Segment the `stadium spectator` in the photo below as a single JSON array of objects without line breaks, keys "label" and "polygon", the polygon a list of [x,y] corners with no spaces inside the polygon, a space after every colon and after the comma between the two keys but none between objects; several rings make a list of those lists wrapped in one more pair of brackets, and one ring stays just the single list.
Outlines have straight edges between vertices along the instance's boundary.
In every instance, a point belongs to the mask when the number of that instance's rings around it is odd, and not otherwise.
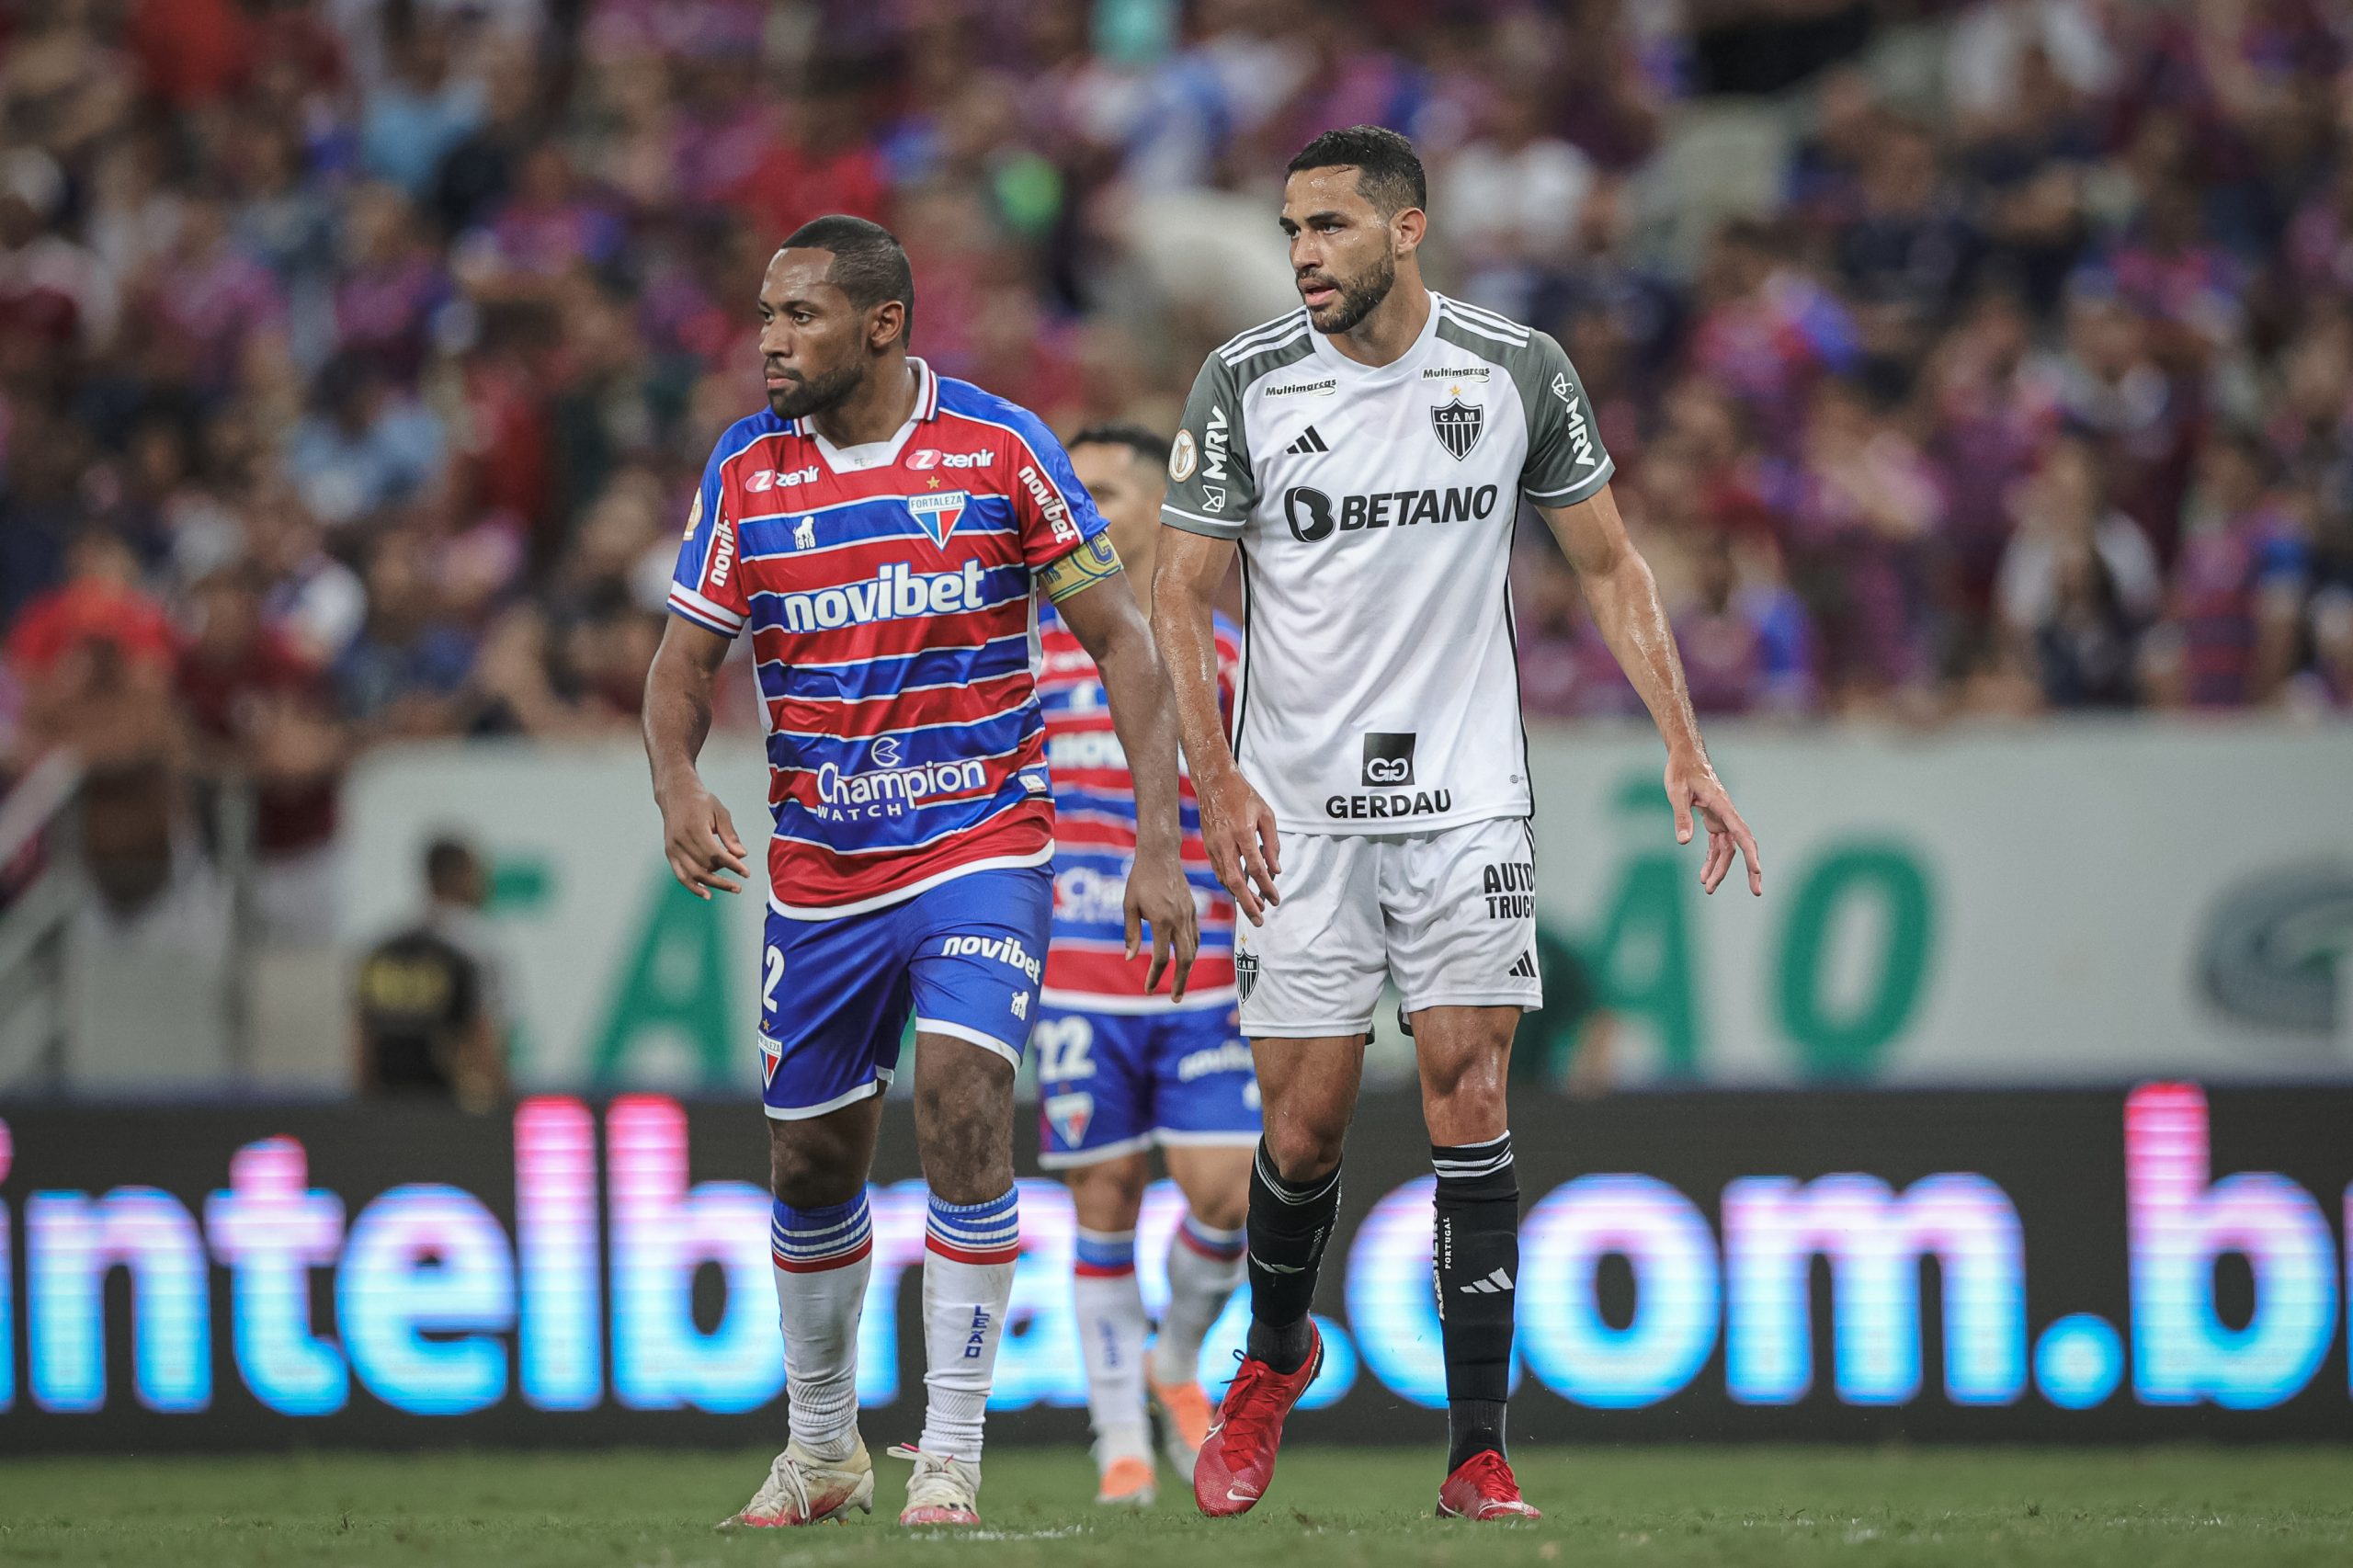
[{"label": "stadium spectator", "polygon": [[487,871],[471,846],[446,837],[430,844],[423,859],[427,898],[418,919],[371,948],[358,965],[353,986],[355,1076],[361,1092],[373,1096],[428,1097],[450,1101],[469,1110],[489,1110],[508,1093],[506,1018],[501,968],[480,914],[490,895]]},{"label": "stadium spectator", "polygon": [[[301,733],[309,767],[393,735],[571,734],[627,726],[645,640],[644,573],[681,522],[703,453],[754,384],[747,297],[779,233],[824,208],[892,222],[923,279],[922,352],[1074,426],[1129,416],[1165,426],[1201,351],[1293,301],[1260,198],[1279,150],[1335,119],[1382,120],[1422,138],[1455,254],[1428,257],[1441,288],[1538,322],[1571,347],[1624,480],[1620,489],[1704,659],[1711,706],[1824,713],[1895,703],[1913,715],[2111,701],[2343,712],[2353,664],[2353,124],[2340,111],[2353,31],[2336,10],[2284,0],[2176,11],[2076,0],[1671,7],[1589,0],[1552,7],[1211,0],[1188,7],[529,0],[207,0],[0,8],[0,599],[10,759],[67,727],[117,749],[253,767]],[[1529,540],[1516,574],[1529,706],[1563,716],[1626,710],[1574,591]],[[317,674],[303,727],[225,728],[209,684],[264,645]],[[1689,166],[1721,90],[1781,93],[1753,174]],[[1941,100],[1873,46],[1897,16],[1932,32]],[[730,671],[720,722],[751,723],[748,672]],[[121,624],[76,642],[107,595]]]},{"label": "stadium spectator", "polygon": [[219,781],[241,781],[252,789],[256,907],[266,936],[289,946],[317,942],[337,924],[335,845],[347,738],[333,710],[331,688],[323,670],[264,618],[258,576],[248,565],[224,568],[199,583],[193,596],[194,625],[178,658],[175,686],[191,725],[195,768]]},{"label": "stadium spectator", "polygon": [[1754,540],[1739,561],[1731,537],[1717,532],[1705,538],[1693,553],[1693,590],[1675,618],[1677,640],[1684,660],[1694,708],[1702,714],[1790,714],[1805,712],[1814,700],[1815,672],[1811,619],[1803,604],[1779,574],[1777,549],[1768,536]]},{"label": "stadium spectator", "polygon": [[[2109,505],[2097,451],[2082,439],[2063,439],[2053,444],[2035,473],[2018,492],[2017,526],[2000,565],[1996,591],[2000,616],[2012,633],[2030,638],[2052,622],[2067,593],[2083,594],[2096,582],[2102,596],[2114,601],[2114,612],[2133,625],[2143,625],[2157,613],[2162,588],[2157,559],[2145,534],[2132,518]],[[2086,563],[2086,556],[2099,564],[2096,574]]]},{"label": "stadium spectator", "polygon": [[2173,635],[2168,655],[2180,661],[2177,684],[2183,701],[2198,708],[2231,708],[2268,699],[2284,684],[2294,660],[2307,574],[2307,543],[2298,521],[2270,485],[2264,447],[2251,436],[2223,431],[2210,439],[2201,455],[2199,481],[2184,509],[2184,536],[2169,586],[2168,626]]}]

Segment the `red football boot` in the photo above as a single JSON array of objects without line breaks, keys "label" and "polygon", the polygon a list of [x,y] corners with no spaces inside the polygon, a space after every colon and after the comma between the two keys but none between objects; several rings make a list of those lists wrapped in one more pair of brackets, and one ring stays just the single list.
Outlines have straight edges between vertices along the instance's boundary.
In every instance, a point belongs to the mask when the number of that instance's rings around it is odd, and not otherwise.
[{"label": "red football boot", "polygon": [[1442,1484],[1437,1509],[1438,1517],[1475,1520],[1540,1519],[1540,1512],[1522,1499],[1512,1470],[1503,1455],[1490,1449],[1473,1455],[1449,1475]]},{"label": "red football boot", "polygon": [[1196,1505],[1206,1517],[1230,1517],[1247,1512],[1261,1498],[1271,1480],[1284,1420],[1314,1379],[1324,1356],[1320,1335],[1310,1319],[1311,1350],[1302,1366],[1289,1373],[1277,1372],[1267,1361],[1245,1357],[1219,1407],[1217,1424],[1211,1426],[1200,1447],[1193,1472]]}]

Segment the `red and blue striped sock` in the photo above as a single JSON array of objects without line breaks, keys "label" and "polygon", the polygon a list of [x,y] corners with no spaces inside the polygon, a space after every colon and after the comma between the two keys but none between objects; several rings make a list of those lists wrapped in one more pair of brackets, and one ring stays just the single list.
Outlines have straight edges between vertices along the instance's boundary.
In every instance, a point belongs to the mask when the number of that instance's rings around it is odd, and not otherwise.
[{"label": "red and blue striped sock", "polygon": [[873,1232],[864,1190],[851,1200],[835,1205],[804,1209],[778,1200],[772,1208],[771,1249],[786,1357],[789,1422],[792,1437],[822,1460],[847,1460],[857,1445],[856,1346],[870,1267]]}]

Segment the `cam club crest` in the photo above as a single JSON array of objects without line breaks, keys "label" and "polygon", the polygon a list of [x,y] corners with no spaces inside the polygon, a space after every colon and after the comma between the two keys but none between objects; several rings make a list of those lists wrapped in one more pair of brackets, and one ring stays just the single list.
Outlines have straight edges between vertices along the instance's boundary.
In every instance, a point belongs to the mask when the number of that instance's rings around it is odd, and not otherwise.
[{"label": "cam club crest", "polygon": [[1237,949],[1233,959],[1236,974],[1237,995],[1240,1000],[1246,1001],[1255,988],[1259,974],[1259,964],[1256,954],[1246,950]]},{"label": "cam club crest", "polygon": [[1458,460],[1463,460],[1479,440],[1483,429],[1484,406],[1465,404],[1458,395],[1446,404],[1432,407],[1430,415],[1433,430],[1440,444]]},{"label": "cam club crest", "polygon": [[961,489],[912,495],[905,500],[908,510],[926,529],[938,546],[944,549],[946,541],[969,501],[969,494]]}]

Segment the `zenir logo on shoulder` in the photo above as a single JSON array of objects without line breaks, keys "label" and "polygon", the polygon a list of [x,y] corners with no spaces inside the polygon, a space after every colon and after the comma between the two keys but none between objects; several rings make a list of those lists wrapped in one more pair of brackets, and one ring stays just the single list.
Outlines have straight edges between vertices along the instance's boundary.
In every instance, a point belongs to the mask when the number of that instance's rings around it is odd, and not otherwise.
[{"label": "zenir logo on shoulder", "polygon": [[1362,778],[1365,786],[1385,788],[1414,784],[1414,757],[1416,737],[1415,733],[1388,733],[1368,732],[1363,736]]}]

